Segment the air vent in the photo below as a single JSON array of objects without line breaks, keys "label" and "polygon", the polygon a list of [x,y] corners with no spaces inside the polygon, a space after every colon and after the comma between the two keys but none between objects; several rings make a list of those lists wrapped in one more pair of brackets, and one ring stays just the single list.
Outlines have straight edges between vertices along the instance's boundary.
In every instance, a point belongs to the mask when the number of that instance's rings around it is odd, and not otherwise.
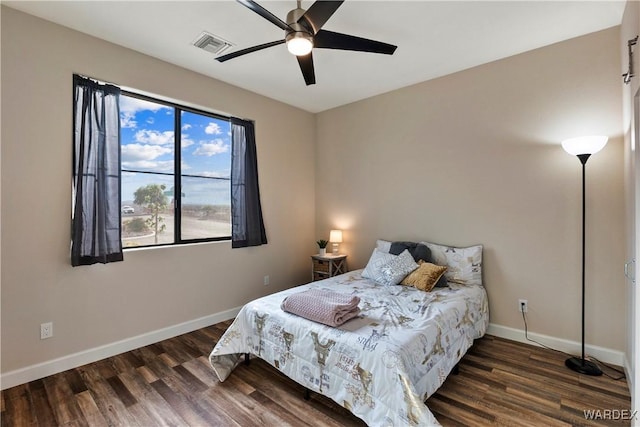
[{"label": "air vent", "polygon": [[202,32],[201,34],[192,44],[197,47],[217,55],[223,52],[233,45],[233,44],[219,37],[212,34],[206,32]]}]

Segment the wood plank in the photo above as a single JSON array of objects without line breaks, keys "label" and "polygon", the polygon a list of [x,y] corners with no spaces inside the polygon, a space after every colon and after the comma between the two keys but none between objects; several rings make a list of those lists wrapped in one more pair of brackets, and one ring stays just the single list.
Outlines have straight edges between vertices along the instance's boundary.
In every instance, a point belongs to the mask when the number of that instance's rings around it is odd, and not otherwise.
[{"label": "wood plank", "polygon": [[144,378],[146,382],[150,384],[158,380],[159,378],[146,366],[142,366],[137,369],[138,373]]},{"label": "wood plank", "polygon": [[202,394],[200,397],[200,405],[205,412],[209,415],[210,421],[209,425],[214,426],[237,427],[245,427],[237,422],[235,414],[232,412],[227,412],[226,408],[220,405],[220,403],[216,397],[216,393],[211,389],[206,393]]},{"label": "wood plank", "polygon": [[189,388],[192,392],[197,393],[202,392],[208,389],[208,386],[192,373],[182,365],[179,365],[173,368],[175,372],[179,375],[184,382],[188,384]]},{"label": "wood plank", "polygon": [[43,382],[47,397],[53,411],[55,420],[60,424],[65,424],[82,418],[82,414],[74,397],[74,394],[67,382],[65,375],[55,375],[43,379]]},{"label": "wood plank", "polygon": [[67,383],[73,394],[78,394],[88,390],[87,387],[78,371],[72,369],[67,371],[63,373]]},{"label": "wood plank", "polygon": [[[441,395],[436,395],[430,399],[428,406],[434,415],[444,426],[453,425],[473,426],[480,427],[486,427],[495,425],[495,418],[489,420],[485,416],[480,416],[473,412],[469,412],[459,407],[456,402]],[[445,419],[454,421],[450,423],[445,423]]]},{"label": "wood plank", "polygon": [[84,418],[90,426],[95,427],[103,427],[110,426],[105,418],[104,418],[95,402],[91,393],[87,390],[75,395],[76,400]]},{"label": "wood plank", "polygon": [[3,426],[36,426],[38,422],[30,402],[30,399],[27,388],[24,393],[19,394],[17,393],[11,396],[11,398],[6,400],[5,405],[6,408],[2,415],[1,420]]},{"label": "wood plank", "polygon": [[120,425],[125,426],[138,424],[136,422],[111,386],[108,381],[100,376],[100,372],[105,372],[102,367],[91,365],[77,368],[90,391],[98,409],[109,425]]},{"label": "wood plank", "polygon": [[[216,396],[216,400],[225,410],[234,414],[233,418],[241,425],[285,426],[294,426],[285,421],[280,415],[269,411],[257,401],[246,395],[236,388],[230,383],[225,382],[218,390]],[[207,393],[211,397],[211,392]]]},{"label": "wood plank", "polygon": [[51,422],[54,418],[54,413],[48,398],[43,380],[36,380],[28,384],[30,395],[31,393],[31,401],[39,424],[46,422]]},{"label": "wood plank", "polygon": [[121,402],[127,407],[134,405],[137,401],[137,400],[126,387],[123,383],[120,378],[116,376],[117,377],[111,377],[106,380],[118,397]]},{"label": "wood plank", "polygon": [[176,392],[169,387],[169,386],[161,379],[151,384],[151,385],[163,398],[178,415],[185,420],[188,425],[198,426],[207,424],[207,421],[200,416],[195,408],[190,405],[186,396]]},{"label": "wood plank", "polygon": [[155,421],[152,425],[165,426],[178,426],[185,422],[156,391],[137,371],[130,371],[125,373],[120,374],[120,378],[123,383],[132,394],[137,397],[139,403],[146,408],[147,412]]},{"label": "wood plank", "polygon": [[126,372],[129,370],[144,366],[144,362],[132,352],[127,352],[115,356],[111,358],[113,367],[116,373],[118,374]]}]

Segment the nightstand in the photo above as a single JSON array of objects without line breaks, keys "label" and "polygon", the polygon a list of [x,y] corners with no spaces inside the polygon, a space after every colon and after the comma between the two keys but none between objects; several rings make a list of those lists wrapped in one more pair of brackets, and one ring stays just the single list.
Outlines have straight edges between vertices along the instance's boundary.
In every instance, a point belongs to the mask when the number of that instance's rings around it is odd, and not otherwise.
[{"label": "nightstand", "polygon": [[329,254],[325,255],[312,255],[312,281],[320,280],[342,274],[347,272],[347,260],[346,262],[347,255],[334,255]]}]

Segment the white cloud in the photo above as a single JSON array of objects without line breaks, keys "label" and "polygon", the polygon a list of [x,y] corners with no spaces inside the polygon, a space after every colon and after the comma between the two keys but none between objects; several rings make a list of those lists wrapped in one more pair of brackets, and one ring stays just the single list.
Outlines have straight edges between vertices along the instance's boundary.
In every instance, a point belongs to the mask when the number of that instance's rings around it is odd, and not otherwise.
[{"label": "white cloud", "polygon": [[193,126],[190,124],[186,124],[182,126],[182,130],[184,130],[182,131],[190,129]]},{"label": "white cloud", "polygon": [[210,122],[205,129],[205,133],[207,134],[214,135],[218,135],[222,133],[222,131],[219,125],[213,122]]},{"label": "white cloud", "polygon": [[226,171],[210,171],[198,172],[198,175],[200,175],[211,178],[228,178],[230,177],[230,173],[227,169]]},{"label": "white cloud", "polygon": [[121,113],[121,127],[124,128],[136,128],[137,126],[137,121],[133,119],[135,119],[135,115],[131,113]]},{"label": "white cloud", "polygon": [[137,142],[156,145],[173,144],[174,140],[174,131],[167,131],[161,132],[153,130],[145,130],[147,129],[136,132],[135,137],[135,141]]},{"label": "white cloud", "polygon": [[146,121],[146,123],[150,124],[154,124],[155,121],[153,117],[149,117]]},{"label": "white cloud", "polygon": [[216,139],[210,142],[202,142],[198,148],[193,152],[194,155],[207,156],[209,157],[214,155],[223,153],[228,152],[229,146],[225,144],[222,139]]},{"label": "white cloud", "polygon": [[145,169],[152,170],[158,172],[173,172],[174,162],[172,161],[158,161],[140,160],[138,161],[123,161],[122,164],[123,168],[132,169]]},{"label": "white cloud", "polygon": [[167,147],[156,145],[128,144],[121,146],[121,153],[123,165],[125,162],[146,161],[153,160],[165,154],[172,153],[174,149]]},{"label": "white cloud", "polygon": [[183,132],[181,140],[181,144],[182,148],[185,148],[195,144],[195,140],[194,142],[193,140],[188,138],[188,134],[184,134]]}]

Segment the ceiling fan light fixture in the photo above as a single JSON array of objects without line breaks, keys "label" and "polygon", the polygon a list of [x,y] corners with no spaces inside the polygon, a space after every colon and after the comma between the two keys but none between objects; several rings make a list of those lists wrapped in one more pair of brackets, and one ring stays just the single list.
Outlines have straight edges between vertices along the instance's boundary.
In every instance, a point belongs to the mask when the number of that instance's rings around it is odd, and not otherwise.
[{"label": "ceiling fan light fixture", "polygon": [[303,56],[308,54],[312,51],[313,47],[313,39],[311,35],[305,32],[300,32],[296,31],[291,33],[287,35],[286,40],[287,48],[290,53],[297,56]]}]

